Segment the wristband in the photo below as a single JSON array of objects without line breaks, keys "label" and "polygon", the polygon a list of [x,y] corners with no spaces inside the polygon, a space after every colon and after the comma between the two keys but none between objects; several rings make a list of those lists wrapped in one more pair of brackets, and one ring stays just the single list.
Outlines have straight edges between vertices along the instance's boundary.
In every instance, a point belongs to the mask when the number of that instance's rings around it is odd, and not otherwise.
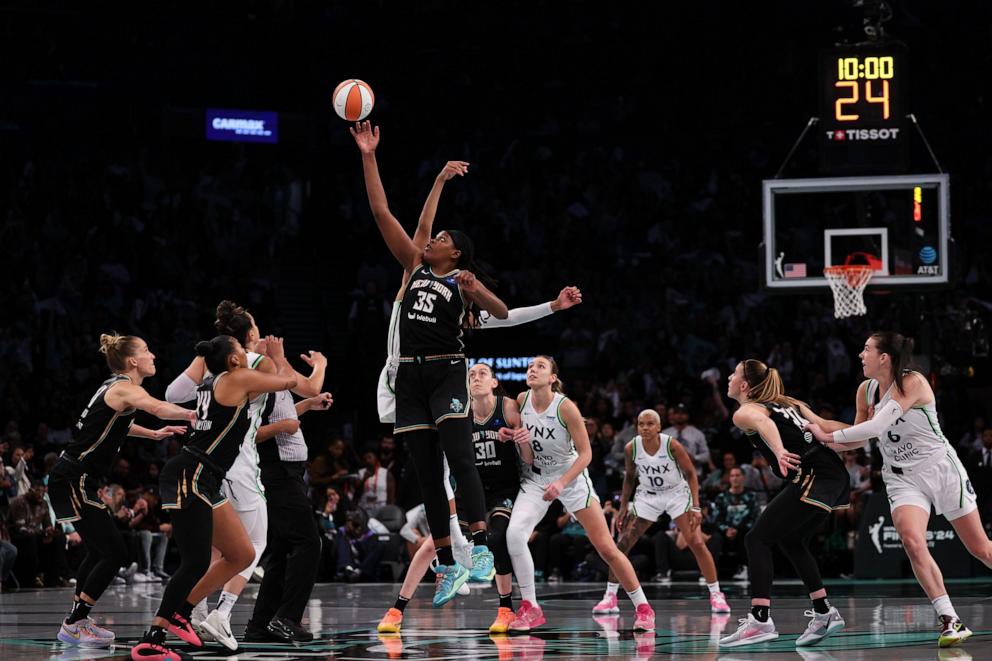
[{"label": "wristband", "polygon": [[701,508],[699,507],[692,507],[691,506],[690,511],[697,513],[701,513]]}]

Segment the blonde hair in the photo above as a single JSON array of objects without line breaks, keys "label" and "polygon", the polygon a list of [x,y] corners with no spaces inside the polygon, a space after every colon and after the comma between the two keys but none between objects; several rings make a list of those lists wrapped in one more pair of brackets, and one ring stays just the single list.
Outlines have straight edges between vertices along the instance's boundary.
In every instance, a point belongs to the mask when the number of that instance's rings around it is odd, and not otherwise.
[{"label": "blonde hair", "polygon": [[551,367],[552,374],[556,376],[555,381],[550,385],[553,392],[564,394],[564,385],[559,375],[559,368],[554,358],[548,355],[542,355],[544,354],[533,357],[536,358],[542,358],[548,361]]},{"label": "blonde hair", "polygon": [[769,367],[758,359],[746,359],[742,363],[745,381],[749,388],[747,396],[748,401],[763,404],[767,403],[782,404],[792,407],[797,406],[798,401],[785,395],[784,385],[777,369]]},{"label": "blonde hair", "polygon": [[125,372],[128,368],[126,359],[137,354],[139,338],[135,336],[125,335],[120,335],[113,331],[109,334],[101,334],[99,351],[105,355],[108,367],[115,372]]}]

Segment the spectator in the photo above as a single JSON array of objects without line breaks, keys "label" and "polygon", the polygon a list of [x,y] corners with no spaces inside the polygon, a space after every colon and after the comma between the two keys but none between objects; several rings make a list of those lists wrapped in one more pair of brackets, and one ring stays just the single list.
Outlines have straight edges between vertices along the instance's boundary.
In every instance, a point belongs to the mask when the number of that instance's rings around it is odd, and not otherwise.
[{"label": "spectator", "polygon": [[53,524],[45,498],[47,488],[42,480],[35,479],[27,493],[12,500],[9,515],[12,542],[17,549],[17,564],[15,568],[18,582],[23,586],[48,587],[65,587],[69,585],[67,578],[69,573],[65,558],[66,540],[60,528]]},{"label": "spectator", "polygon": [[11,590],[13,587],[10,582],[17,582],[14,578],[14,570],[18,553],[17,547],[11,543],[9,533],[4,519],[0,516],[0,593]]},{"label": "spectator", "polygon": [[423,503],[405,512],[406,522],[401,529],[399,534],[405,540],[408,557],[412,559],[424,542],[429,534],[429,528],[427,523],[426,512]]},{"label": "spectator", "polygon": [[723,454],[721,468],[712,470],[701,485],[701,489],[707,498],[713,499],[721,492],[725,491],[730,488],[730,471],[737,466],[737,461],[734,453],[728,451]]},{"label": "spectator", "polygon": [[392,474],[381,465],[376,448],[370,447],[364,451],[363,456],[364,467],[358,471],[358,478],[362,484],[359,506],[371,517],[384,505],[395,503],[395,480]]},{"label": "spectator", "polygon": [[344,530],[335,536],[337,547],[337,578],[352,582],[377,579],[379,563],[385,549],[377,534],[369,528],[367,515],[361,510],[353,510],[346,515],[346,524]]},{"label": "spectator", "polygon": [[[136,582],[155,582],[168,580],[170,576],[163,568],[172,529],[171,524],[163,521],[163,511],[156,490],[146,488],[135,504],[134,510],[135,514],[130,523],[131,528],[135,531],[141,551],[141,562],[140,570],[135,576]],[[154,548],[154,557],[151,555]]]},{"label": "spectator", "polygon": [[27,494],[31,489],[31,472],[29,467],[29,463],[33,458],[33,449],[29,447],[26,448],[20,445],[15,445],[10,452],[9,462],[6,468],[8,478],[12,484],[13,497],[18,497]]},{"label": "spectator", "polygon": [[985,428],[982,433],[980,449],[972,452],[969,458],[967,470],[975,490],[982,520],[988,522],[992,512],[992,428]]},{"label": "spectator", "polygon": [[738,467],[734,467],[729,470],[729,489],[718,494],[713,504],[713,521],[716,532],[724,538],[721,545],[723,550],[721,559],[730,562],[735,569],[735,578],[747,578],[744,538],[754,524],[759,513],[759,508],[755,494],[745,489],[743,471]]},{"label": "spectator", "polygon": [[328,442],[326,451],[318,455],[311,463],[309,470],[309,482],[311,486],[320,488],[333,487],[340,496],[352,495],[355,490],[351,482],[355,476],[355,466],[350,455],[349,447],[343,439],[335,438]]},{"label": "spectator", "polygon": [[960,455],[965,457],[974,452],[979,452],[983,450],[983,436],[986,429],[986,421],[984,416],[980,415],[974,417],[971,429],[966,432],[959,440],[957,446]]},{"label": "spectator", "polygon": [[703,433],[689,422],[689,410],[687,405],[681,402],[668,410],[668,419],[672,425],[664,429],[662,433],[671,436],[680,442],[695,462],[697,474],[701,476],[713,468],[707,439]]},{"label": "spectator", "polygon": [[108,483],[114,483],[122,487],[124,491],[131,492],[141,487],[140,483],[132,473],[130,461],[123,457],[118,457],[114,464],[108,479]]},{"label": "spectator", "polygon": [[751,464],[745,464],[741,466],[745,476],[744,489],[755,493],[760,508],[764,508],[771,499],[785,485],[785,480],[775,475],[765,458],[759,451],[754,451]]},{"label": "spectator", "polygon": [[836,516],[847,522],[849,530],[854,530],[864,505],[863,496],[871,492],[870,469],[865,465],[866,461],[864,450],[860,449],[850,450],[843,453],[843,458],[850,482],[850,509],[836,511]]}]

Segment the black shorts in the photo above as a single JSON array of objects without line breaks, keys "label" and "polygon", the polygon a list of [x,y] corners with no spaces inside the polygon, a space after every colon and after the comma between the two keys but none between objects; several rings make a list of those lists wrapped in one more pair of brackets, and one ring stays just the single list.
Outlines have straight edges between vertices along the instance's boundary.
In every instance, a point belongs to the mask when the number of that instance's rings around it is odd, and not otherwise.
[{"label": "black shorts", "polygon": [[793,482],[798,490],[800,501],[830,511],[845,509],[850,507],[850,479],[844,464],[832,450],[825,449],[811,457],[804,457],[801,471]]},{"label": "black shorts", "polygon": [[163,509],[184,509],[194,498],[198,498],[214,509],[228,501],[220,489],[223,477],[208,468],[196,458],[185,452],[181,452],[166,463],[160,474],[160,496]]},{"label": "black shorts", "polygon": [[396,415],[393,433],[399,433],[423,429],[437,429],[437,425],[447,419],[467,418],[469,409],[466,362],[462,354],[446,354],[434,356],[400,357],[395,383],[396,399]]},{"label": "black shorts", "polygon": [[99,491],[103,485],[103,479],[87,473],[82,465],[69,458],[61,457],[52,468],[48,484],[48,495],[58,523],[68,523],[80,521],[85,507],[105,511],[107,507],[100,498]]}]

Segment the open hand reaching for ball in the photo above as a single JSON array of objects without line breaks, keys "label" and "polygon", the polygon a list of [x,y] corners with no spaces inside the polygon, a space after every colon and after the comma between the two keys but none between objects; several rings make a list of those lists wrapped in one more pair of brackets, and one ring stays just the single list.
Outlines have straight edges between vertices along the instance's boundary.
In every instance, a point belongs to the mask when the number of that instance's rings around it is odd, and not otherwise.
[{"label": "open hand reaching for ball", "polygon": [[367,120],[363,122],[356,122],[354,127],[348,128],[362,154],[374,154],[379,142],[379,127],[372,127],[371,122]]}]

